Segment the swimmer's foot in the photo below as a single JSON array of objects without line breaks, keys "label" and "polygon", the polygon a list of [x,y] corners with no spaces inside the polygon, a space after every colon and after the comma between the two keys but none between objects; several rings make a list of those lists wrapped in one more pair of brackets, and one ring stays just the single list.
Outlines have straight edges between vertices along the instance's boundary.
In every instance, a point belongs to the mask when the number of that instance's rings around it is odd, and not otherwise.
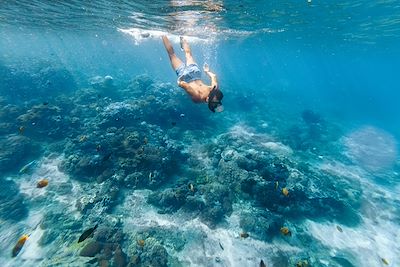
[{"label": "swimmer's foot", "polygon": [[181,36],[180,39],[180,44],[182,51],[190,51],[189,45],[187,41],[182,37],[184,36]]},{"label": "swimmer's foot", "polygon": [[183,47],[183,42],[184,40],[182,36],[180,36],[180,45],[182,52],[184,50]]}]

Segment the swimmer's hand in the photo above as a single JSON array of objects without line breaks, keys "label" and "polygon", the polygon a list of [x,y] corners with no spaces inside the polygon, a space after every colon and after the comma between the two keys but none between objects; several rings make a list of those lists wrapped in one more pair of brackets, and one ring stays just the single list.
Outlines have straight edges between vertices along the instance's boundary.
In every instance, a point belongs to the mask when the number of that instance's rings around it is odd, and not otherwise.
[{"label": "swimmer's hand", "polygon": [[185,83],[186,85],[186,82],[182,80],[180,79],[182,78],[178,78],[177,82],[178,86],[183,87],[184,85]]},{"label": "swimmer's hand", "polygon": [[209,71],[209,67],[207,63],[204,63],[203,68],[204,72],[208,72]]}]

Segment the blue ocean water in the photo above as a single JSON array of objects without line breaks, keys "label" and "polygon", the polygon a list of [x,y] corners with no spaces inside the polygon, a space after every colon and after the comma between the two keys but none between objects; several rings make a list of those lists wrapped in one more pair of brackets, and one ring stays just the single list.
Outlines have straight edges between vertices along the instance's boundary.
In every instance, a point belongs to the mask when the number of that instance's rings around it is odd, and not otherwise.
[{"label": "blue ocean water", "polygon": [[[87,2],[75,1],[5,1],[0,4],[0,260],[2,266],[261,266],[261,260],[268,266],[399,266],[400,166],[399,153],[400,125],[399,116],[400,22],[398,1],[184,1],[105,1]],[[179,58],[185,58],[179,46],[179,36],[185,36],[200,67],[206,62],[217,75],[225,109],[222,113],[211,113],[205,104],[195,104],[176,83],[176,78],[161,39],[162,34],[168,36]],[[83,242],[77,242],[80,235],[99,225]]]}]

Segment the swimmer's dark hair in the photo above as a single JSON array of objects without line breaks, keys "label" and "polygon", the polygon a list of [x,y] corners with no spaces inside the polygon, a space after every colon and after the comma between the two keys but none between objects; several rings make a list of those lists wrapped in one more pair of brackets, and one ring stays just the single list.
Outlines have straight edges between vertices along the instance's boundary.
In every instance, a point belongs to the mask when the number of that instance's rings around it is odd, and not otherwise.
[{"label": "swimmer's dark hair", "polygon": [[218,101],[221,101],[223,98],[223,93],[218,89],[217,88],[216,94],[217,95],[215,95]]},{"label": "swimmer's dark hair", "polygon": [[[217,107],[222,105],[222,103],[221,101],[223,97],[223,93],[221,92],[217,86],[214,86],[214,87],[211,91],[209,95],[208,106],[211,111],[214,112]],[[213,99],[216,98],[216,100]]]}]

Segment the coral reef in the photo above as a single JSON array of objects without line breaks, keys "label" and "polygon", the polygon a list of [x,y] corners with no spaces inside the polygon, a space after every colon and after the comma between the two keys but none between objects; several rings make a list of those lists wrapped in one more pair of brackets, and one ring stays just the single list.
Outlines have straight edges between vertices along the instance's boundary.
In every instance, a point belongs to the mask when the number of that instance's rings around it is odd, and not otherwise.
[{"label": "coral reef", "polygon": [[[43,68],[35,78],[28,72],[23,74],[18,88],[34,84],[43,90],[59,86],[63,94],[51,94],[51,101],[42,103],[35,98],[21,106],[11,104],[7,97],[0,99],[1,134],[4,138],[0,140],[0,172],[11,173],[38,157],[42,147],[45,157],[61,154],[57,170],[65,175],[68,182],[59,183],[45,171],[38,171],[30,181],[26,174],[24,184],[0,177],[5,190],[0,190],[0,218],[4,220],[19,221],[28,215],[27,198],[19,193],[18,185],[32,198],[29,202],[31,206],[47,203],[47,208],[39,210],[41,215],[39,246],[56,255],[55,260],[45,259],[49,265],[61,263],[76,266],[186,266],[189,262],[181,262],[175,254],[184,252],[192,235],[206,235],[204,229],[220,236],[218,240],[232,236],[224,232],[226,226],[233,226],[237,232],[234,242],[266,241],[271,244],[277,240],[290,246],[299,247],[317,243],[316,239],[306,232],[302,223],[308,220],[334,222],[346,227],[357,227],[362,221],[357,211],[361,209],[362,193],[360,182],[350,180],[345,175],[323,166],[321,152],[328,151],[332,145],[338,146],[336,135],[331,133],[334,126],[313,111],[307,110],[300,114],[301,119],[285,130],[276,130],[275,126],[249,126],[244,124],[226,125],[200,111],[201,107],[192,105],[185,94],[169,84],[157,83],[148,76],[142,74],[126,84],[119,84],[110,77],[92,77],[89,88],[76,89],[72,78],[62,70],[50,70]],[[130,206],[123,216],[118,208],[138,189],[149,192],[143,199],[143,203],[155,209],[151,216],[182,216],[186,219],[196,221],[204,230],[194,234],[186,230],[164,227],[152,222],[141,223],[141,214],[130,214]],[[270,257],[270,262],[283,266],[306,262],[315,263],[318,252],[298,251],[295,256],[279,250]],[[76,243],[80,233],[97,224],[97,230],[82,243]],[[229,264],[217,253],[204,260],[214,264]],[[213,251],[225,251],[222,242],[202,245]],[[36,192],[36,181],[48,178],[49,186]],[[347,257],[338,256],[332,260],[338,264],[350,262]],[[66,81],[67,88],[52,82],[52,78]],[[139,222],[131,227],[126,221],[129,216]],[[69,244],[57,251],[55,244]],[[251,112],[253,107],[244,107]],[[63,209],[52,208],[53,204]]]},{"label": "coral reef", "polygon": [[23,166],[27,163],[29,159],[36,156],[40,153],[39,146],[33,141],[27,137],[15,134],[11,134],[6,136],[0,140],[0,171],[4,173],[10,171],[15,170],[19,167]]},{"label": "coral reef", "polygon": [[25,101],[33,99],[40,99],[45,100],[62,93],[67,93],[76,89],[77,85],[71,73],[66,68],[52,62],[32,60],[31,64],[23,64],[21,69],[21,65],[8,67],[3,66],[1,71],[2,73],[0,81],[2,85],[2,92],[4,96],[15,102]]}]

